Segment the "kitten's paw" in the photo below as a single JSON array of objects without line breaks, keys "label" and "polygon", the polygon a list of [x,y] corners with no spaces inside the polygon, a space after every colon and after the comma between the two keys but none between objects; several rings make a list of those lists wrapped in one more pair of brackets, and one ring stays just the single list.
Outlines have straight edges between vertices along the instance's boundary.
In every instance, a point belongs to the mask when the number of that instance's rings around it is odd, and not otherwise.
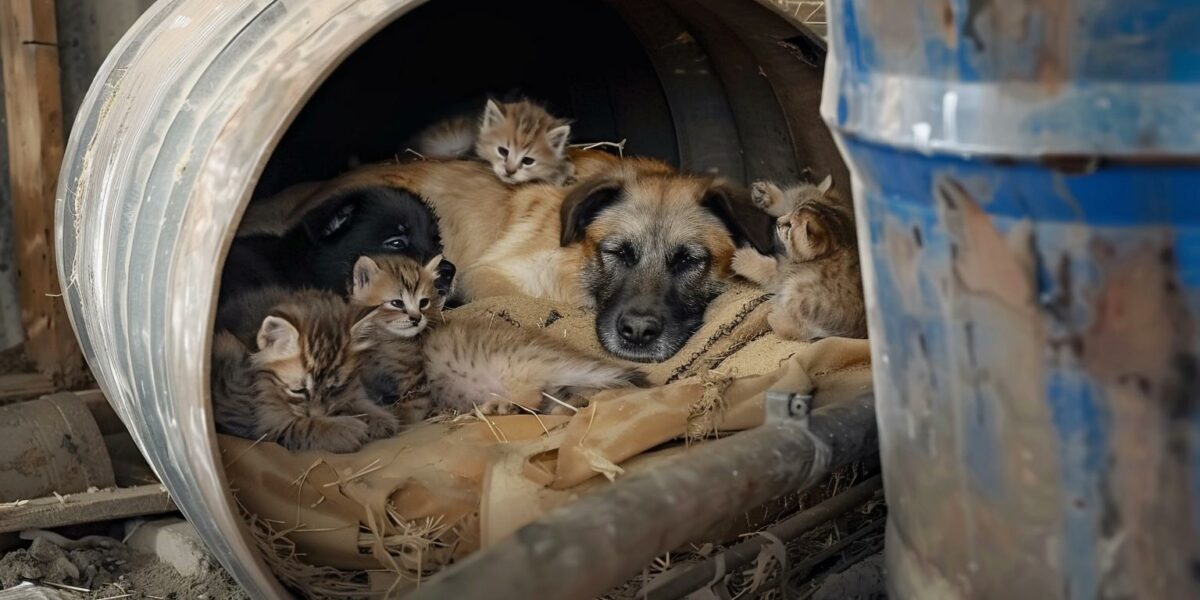
[{"label": "kitten's paw", "polygon": [[382,410],[379,414],[369,416],[368,429],[368,434],[371,440],[389,438],[395,435],[400,429],[400,422],[398,418],[392,414]]},{"label": "kitten's paw", "polygon": [[297,423],[284,445],[292,450],[321,450],[336,453],[356,452],[369,438],[369,429],[367,424],[358,417],[348,416],[335,416],[333,417],[311,417],[306,419],[308,423]]},{"label": "kitten's paw", "polygon": [[752,202],[755,206],[766,211],[773,205],[773,196],[770,189],[774,187],[771,183],[764,181],[756,181],[751,186],[750,194]]},{"label": "kitten's paw", "polygon": [[749,280],[762,285],[773,277],[777,269],[777,260],[773,257],[764,256],[752,248],[739,248],[733,255],[731,266],[735,273]]},{"label": "kitten's paw", "polygon": [[509,400],[495,397],[478,406],[479,411],[485,415],[509,415],[513,410],[513,405]]}]

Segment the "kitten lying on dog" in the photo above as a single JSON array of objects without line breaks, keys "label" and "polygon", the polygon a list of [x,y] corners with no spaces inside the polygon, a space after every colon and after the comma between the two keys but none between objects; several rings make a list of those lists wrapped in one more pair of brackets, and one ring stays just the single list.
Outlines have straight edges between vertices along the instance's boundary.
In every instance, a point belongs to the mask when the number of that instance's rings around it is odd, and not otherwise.
[{"label": "kitten lying on dog", "polygon": [[[464,413],[478,409],[485,414],[509,414],[517,405],[527,410],[545,410],[557,408],[545,394],[560,400],[571,399],[578,393],[642,384],[644,377],[639,371],[590,356],[541,331],[462,320],[441,324],[439,315],[454,274],[453,266],[437,257],[426,265],[398,256],[362,257],[356,264],[350,292],[353,303],[377,308],[364,331],[372,347],[365,379],[392,381],[397,387],[388,397],[411,398],[400,406],[406,424],[426,417],[431,405]],[[416,370],[423,366],[423,376]]]},{"label": "kitten lying on dog", "polygon": [[832,336],[861,338],[867,335],[865,309],[853,217],[837,198],[830,196],[831,178],[816,185],[803,183],[784,190],[769,182],[756,182],[751,189],[751,201],[776,218],[776,237],[787,254],[784,260],[762,255],[748,248],[738,250],[734,255],[733,268],[735,272],[765,287],[774,293],[774,308],[767,319],[773,330],[782,338],[802,341]]},{"label": "kitten lying on dog", "polygon": [[243,292],[270,285],[292,288],[318,288],[342,293],[356,259],[361,255],[392,253],[428,260],[441,252],[441,242],[435,217],[430,209],[416,196],[399,190],[380,186],[352,190],[329,199],[310,211],[283,235],[257,234],[235,238],[226,261],[221,283],[221,301]]},{"label": "kitten lying on dog", "polygon": [[333,452],[353,452],[369,441],[394,435],[399,425],[395,415],[369,400],[357,372],[361,355],[370,345],[359,335],[371,312],[350,305],[331,292],[312,290],[293,291],[270,286],[238,297],[222,306],[218,314],[211,373],[211,394],[217,431],[249,439],[275,442],[291,450],[321,450]]},{"label": "kitten lying on dog", "polygon": [[455,117],[436,123],[418,135],[415,145],[418,152],[427,158],[448,159],[464,158],[472,152],[476,157],[490,164],[495,175],[505,183],[545,182],[561,186],[573,177],[574,168],[566,152],[571,128],[566,121],[556,118],[539,105],[528,100],[506,103],[500,103],[489,99],[481,116],[477,119],[463,116]]}]

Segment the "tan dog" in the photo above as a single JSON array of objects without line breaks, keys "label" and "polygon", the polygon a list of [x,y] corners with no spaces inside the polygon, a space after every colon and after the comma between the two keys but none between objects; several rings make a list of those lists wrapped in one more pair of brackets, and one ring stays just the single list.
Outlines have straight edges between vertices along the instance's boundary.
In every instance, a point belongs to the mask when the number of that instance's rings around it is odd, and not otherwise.
[{"label": "tan dog", "polygon": [[[732,275],[731,260],[737,245],[751,245],[763,253],[771,252],[774,220],[750,203],[746,192],[709,178],[682,175],[660,162],[643,159],[621,159],[599,152],[574,152],[572,158],[580,183],[567,188],[537,184],[510,186],[498,181],[484,164],[462,161],[423,161],[375,165],[346,175],[298,198],[292,195],[289,206],[264,204],[247,216],[294,218],[333,194],[354,187],[377,185],[401,188],[426,200],[438,217],[445,257],[460,268],[458,295],[467,300],[500,295],[522,295],[570,302],[597,310],[596,330],[605,349],[621,357],[639,361],[661,361],[676,353],[701,323],[705,309]],[[249,220],[247,227],[263,227],[262,223]]]}]

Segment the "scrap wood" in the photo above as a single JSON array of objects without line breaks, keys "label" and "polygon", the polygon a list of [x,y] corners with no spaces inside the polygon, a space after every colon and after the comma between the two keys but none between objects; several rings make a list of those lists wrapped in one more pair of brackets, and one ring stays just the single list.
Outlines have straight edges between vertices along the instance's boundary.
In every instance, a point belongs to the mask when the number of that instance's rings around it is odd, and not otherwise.
[{"label": "scrap wood", "polygon": [[159,483],[125,488],[116,488],[72,494],[61,499],[51,496],[0,506],[0,533],[13,532],[29,529],[51,528],[90,522],[158,514],[175,511],[176,507],[163,486]]}]

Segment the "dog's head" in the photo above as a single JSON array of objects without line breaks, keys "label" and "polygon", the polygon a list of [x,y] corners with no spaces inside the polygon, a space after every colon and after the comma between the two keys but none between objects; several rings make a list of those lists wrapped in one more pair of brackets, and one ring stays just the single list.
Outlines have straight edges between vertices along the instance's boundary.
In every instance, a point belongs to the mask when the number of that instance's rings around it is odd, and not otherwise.
[{"label": "dog's head", "polygon": [[415,196],[407,192],[385,187],[373,187],[353,191],[327,201],[304,216],[301,226],[308,239],[313,283],[318,287],[342,291],[358,258],[367,255],[392,254],[406,256],[424,262],[441,253],[442,249],[436,219],[431,209]]},{"label": "dog's head", "polygon": [[745,190],[711,179],[659,173],[600,176],[580,182],[567,195],[561,209],[561,245],[581,243],[584,260],[583,283],[597,309],[596,329],[603,348],[622,358],[642,362],[663,361],[676,353],[699,327],[708,303],[721,292],[732,273],[729,265],[736,246],[750,245],[767,254],[772,251],[774,220],[752,205]]}]

